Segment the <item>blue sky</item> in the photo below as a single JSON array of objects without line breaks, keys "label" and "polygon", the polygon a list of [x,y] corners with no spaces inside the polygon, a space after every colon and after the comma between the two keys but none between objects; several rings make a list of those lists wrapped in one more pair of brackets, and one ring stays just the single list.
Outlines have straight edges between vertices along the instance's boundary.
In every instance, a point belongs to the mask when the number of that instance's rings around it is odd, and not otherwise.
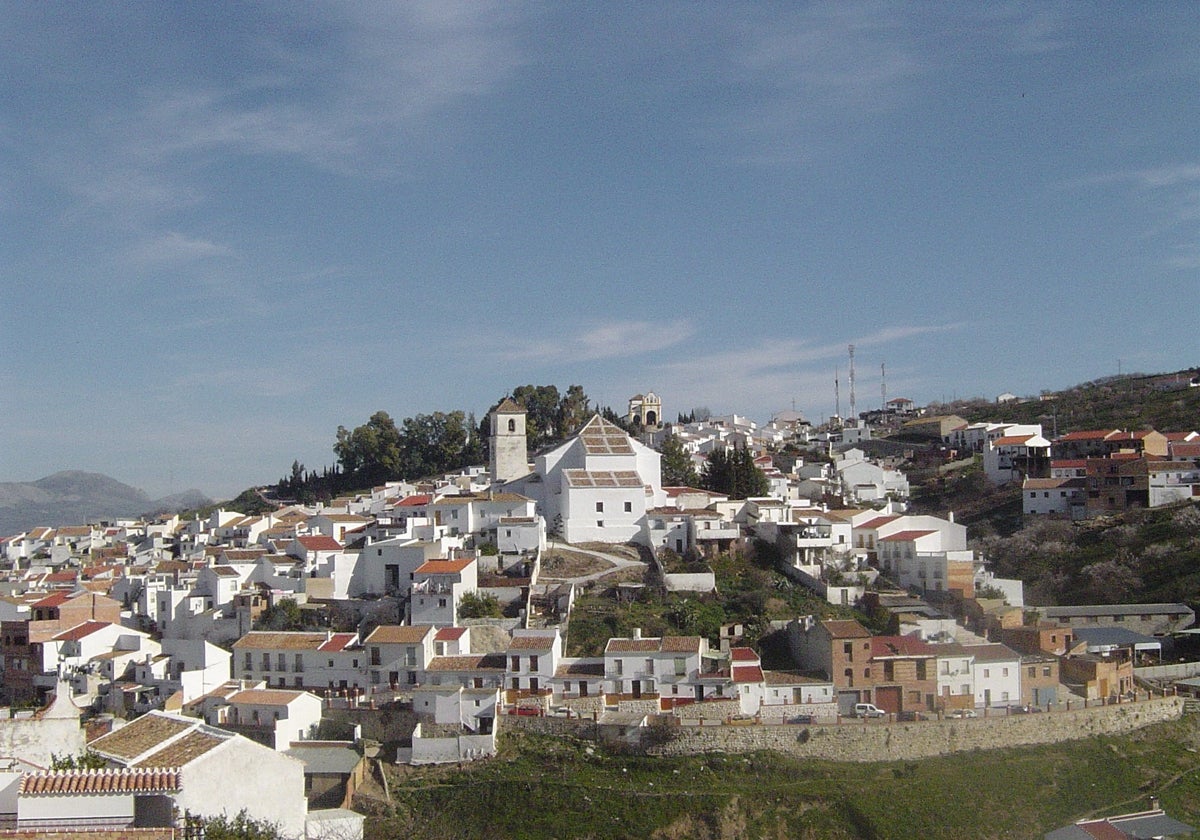
[{"label": "blue sky", "polygon": [[1035,393],[1123,371],[1166,371],[1196,364],[1200,287],[1200,4],[1054,3],[454,3],[176,3],[96,4],[0,3],[0,435],[0,480],[29,481],[63,468],[101,471],[158,495],[195,486],[217,497],[281,477],[296,457],[311,468],[333,462],[333,434],[383,408],[397,418],[441,410],[482,411],[517,384],[581,384],[595,402],[621,408],[633,393],[656,390],[669,416],[698,405],[764,420],[793,404],[816,421],[833,412],[835,369],[848,407],[846,344],[855,343],[859,410],[880,403],[880,364],[886,364],[888,394],[917,400]]}]

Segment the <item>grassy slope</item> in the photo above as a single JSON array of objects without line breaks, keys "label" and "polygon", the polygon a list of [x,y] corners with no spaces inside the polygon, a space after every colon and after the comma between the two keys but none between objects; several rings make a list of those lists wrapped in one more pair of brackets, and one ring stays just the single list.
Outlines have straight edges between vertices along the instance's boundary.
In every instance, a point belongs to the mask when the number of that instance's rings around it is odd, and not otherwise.
[{"label": "grassy slope", "polygon": [[633,836],[700,839],[724,837],[851,838],[1031,838],[1084,816],[1138,810],[1152,791],[1158,793],[1170,814],[1200,826],[1200,720],[1190,718],[1119,738],[1095,738],[1060,745],[965,754],[943,759],[863,765],[795,760],[772,754],[654,758],[587,753],[579,742],[522,735],[506,738],[503,758],[460,769],[422,771],[390,781],[395,812],[368,820],[368,837],[462,838],[488,836],[535,838],[617,838]]}]

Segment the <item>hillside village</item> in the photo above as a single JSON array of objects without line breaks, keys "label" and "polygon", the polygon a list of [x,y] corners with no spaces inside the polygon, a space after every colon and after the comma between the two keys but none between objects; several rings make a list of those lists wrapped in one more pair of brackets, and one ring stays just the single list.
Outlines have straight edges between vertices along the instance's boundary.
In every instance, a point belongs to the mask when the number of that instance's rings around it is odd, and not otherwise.
[{"label": "hillside village", "polygon": [[[289,836],[361,838],[364,818],[351,808],[371,757],[413,765],[465,762],[494,755],[502,728],[543,726],[641,748],[705,729],[864,727],[937,724],[987,726],[991,719],[1093,711],[1192,688],[1200,668],[1160,668],[1163,652],[1196,618],[1186,603],[1027,605],[1022,581],[994,575],[951,510],[934,515],[910,512],[909,465],[950,472],[977,463],[993,484],[1020,486],[1024,516],[1085,520],[1141,507],[1193,511],[1200,496],[1200,435],[1191,430],[1082,430],[1055,436],[1036,424],[981,422],[925,413],[903,398],[859,419],[815,428],[794,411],[761,425],[736,415],[665,424],[660,397],[650,392],[629,400],[629,431],[596,414],[566,440],[530,456],[524,407],[503,399],[488,417],[489,462],[429,480],[388,482],[358,494],[307,507],[282,500],[267,514],[218,509],[209,515],[38,527],[0,540],[4,572],[0,636],[9,719],[0,720],[10,765],[0,796],[0,822],[25,831],[175,827],[186,816],[245,815],[279,825]],[[723,623],[711,637],[665,621],[656,635],[635,628],[586,651],[572,635],[572,619],[585,601],[705,604],[721,600],[716,563],[769,565],[773,581],[811,609]],[[661,450],[671,438],[701,474],[713,452],[749,452],[768,493],[741,499],[702,487],[663,485]],[[374,712],[390,712],[391,726],[371,729],[391,752],[377,752],[361,729]],[[86,755],[100,767],[60,769],[61,757]]]}]

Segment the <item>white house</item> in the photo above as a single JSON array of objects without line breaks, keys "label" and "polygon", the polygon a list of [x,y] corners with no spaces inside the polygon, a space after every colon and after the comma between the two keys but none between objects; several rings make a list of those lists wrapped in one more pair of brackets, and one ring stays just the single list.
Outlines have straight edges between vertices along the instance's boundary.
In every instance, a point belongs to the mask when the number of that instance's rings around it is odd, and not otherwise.
[{"label": "white house", "polygon": [[415,570],[410,588],[411,595],[408,604],[408,621],[413,624],[427,624],[443,626],[455,626],[457,622],[457,609],[463,594],[478,590],[478,567],[475,558],[453,560],[429,560]]},{"label": "white house", "polygon": [[207,817],[224,816],[232,817],[243,811],[252,819],[277,823],[285,836],[303,836],[307,811],[303,762],[253,742],[241,736],[192,719],[151,712],[126,725],[91,742],[88,747],[115,767],[175,772],[175,791],[163,790],[170,797],[166,807]]}]

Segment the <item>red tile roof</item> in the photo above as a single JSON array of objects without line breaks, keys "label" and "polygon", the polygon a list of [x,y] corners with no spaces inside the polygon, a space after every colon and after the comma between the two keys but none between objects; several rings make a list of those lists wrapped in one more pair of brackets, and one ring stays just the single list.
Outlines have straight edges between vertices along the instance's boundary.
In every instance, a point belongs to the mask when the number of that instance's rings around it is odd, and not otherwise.
[{"label": "red tile roof", "polygon": [[913,636],[879,636],[871,638],[872,658],[903,656],[933,656],[937,654],[937,649],[931,645]]},{"label": "red tile roof", "polygon": [[735,647],[730,649],[731,661],[738,662],[759,662],[759,657],[751,648],[743,647]]},{"label": "red tile roof", "polygon": [[112,626],[110,622],[106,622],[90,620],[73,627],[54,636],[52,640],[59,641],[77,641],[86,637],[102,629]]},{"label": "red tile roof", "polygon": [[324,535],[310,535],[310,536],[297,537],[297,541],[306,549],[310,551],[341,551],[343,546],[330,536]]},{"label": "red tile roof", "polygon": [[903,542],[912,541],[922,537],[937,533],[935,530],[905,530],[886,536],[880,538],[880,542],[887,541]]},{"label": "red tile roof", "polygon": [[1072,432],[1059,437],[1057,441],[1098,440],[1103,440],[1118,430],[1107,429],[1103,430],[1092,430]]},{"label": "red tile roof", "polygon": [[459,639],[467,632],[467,628],[463,627],[446,627],[438,630],[434,640],[441,641],[451,641]]},{"label": "red tile roof", "polygon": [[34,608],[41,608],[56,607],[61,605],[71,598],[72,593],[64,591],[57,591],[30,605]]},{"label": "red tile roof", "polygon": [[40,772],[27,774],[22,777],[19,789],[20,796],[62,795],[75,794],[152,793],[173,793],[181,790],[179,771],[174,769],[148,769],[109,768],[103,769]]},{"label": "red tile roof", "polygon": [[424,494],[412,495],[401,500],[395,507],[410,507],[425,506],[431,503],[433,499],[432,495]]},{"label": "red tile roof", "polygon": [[854,620],[826,620],[821,622],[823,627],[828,631],[833,638],[866,638],[870,637],[870,633],[858,622]]},{"label": "red tile roof", "polygon": [[760,666],[755,665],[753,666],[734,666],[732,669],[732,681],[740,683],[759,683],[764,681],[763,672]]},{"label": "red tile roof", "polygon": [[472,558],[462,560],[431,560],[427,561],[415,570],[415,574],[444,574],[459,573],[476,561]]},{"label": "red tile roof", "polygon": [[900,517],[896,516],[883,516],[874,518],[859,526],[860,529],[876,529],[894,521]]}]

